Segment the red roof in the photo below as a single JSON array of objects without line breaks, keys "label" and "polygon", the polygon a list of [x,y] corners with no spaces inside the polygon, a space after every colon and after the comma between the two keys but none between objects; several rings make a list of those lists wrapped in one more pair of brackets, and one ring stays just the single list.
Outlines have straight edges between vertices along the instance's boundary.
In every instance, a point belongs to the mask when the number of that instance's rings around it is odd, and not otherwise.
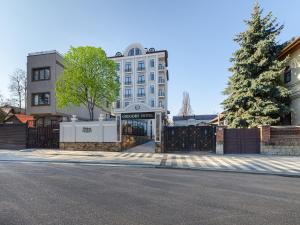
[{"label": "red roof", "polygon": [[15,115],[17,119],[22,123],[26,123],[31,120],[34,120],[34,117],[32,116],[21,114],[14,114],[14,117]]}]

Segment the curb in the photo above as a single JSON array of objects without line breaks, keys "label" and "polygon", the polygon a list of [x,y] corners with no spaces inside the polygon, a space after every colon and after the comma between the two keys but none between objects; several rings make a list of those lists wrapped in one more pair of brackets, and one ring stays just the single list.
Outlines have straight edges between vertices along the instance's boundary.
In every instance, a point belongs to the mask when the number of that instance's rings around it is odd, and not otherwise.
[{"label": "curb", "polygon": [[114,162],[107,162],[89,161],[91,162],[82,161],[70,160],[72,161],[52,160],[6,160],[0,159],[0,162],[9,163],[9,162],[18,163],[50,163],[71,164],[93,165],[106,166],[121,166],[134,167],[145,168],[166,169],[180,170],[201,171],[219,172],[236,173],[250,174],[261,175],[270,175],[288,177],[300,178],[300,174],[286,173],[271,172],[255,171],[232,170],[226,169],[204,168],[182,167],[165,166],[152,164],[146,164],[140,163],[132,164],[134,163]]}]

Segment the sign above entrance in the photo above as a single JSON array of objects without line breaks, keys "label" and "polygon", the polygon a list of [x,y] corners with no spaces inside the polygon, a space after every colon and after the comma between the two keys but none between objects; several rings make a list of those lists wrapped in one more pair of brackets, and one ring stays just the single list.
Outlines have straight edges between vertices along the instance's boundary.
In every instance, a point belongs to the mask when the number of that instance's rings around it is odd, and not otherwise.
[{"label": "sign above entrance", "polygon": [[143,119],[154,119],[155,117],[155,112],[147,112],[143,113],[123,113],[121,114],[121,118],[122,120],[126,120]]}]

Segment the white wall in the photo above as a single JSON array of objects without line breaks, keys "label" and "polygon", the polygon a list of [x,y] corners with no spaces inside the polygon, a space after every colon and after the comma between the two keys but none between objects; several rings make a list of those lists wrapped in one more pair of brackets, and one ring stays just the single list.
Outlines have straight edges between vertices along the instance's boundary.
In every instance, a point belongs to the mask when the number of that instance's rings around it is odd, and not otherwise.
[{"label": "white wall", "polygon": [[64,122],[60,123],[60,142],[117,142],[117,124],[115,120],[111,121],[88,121]]}]

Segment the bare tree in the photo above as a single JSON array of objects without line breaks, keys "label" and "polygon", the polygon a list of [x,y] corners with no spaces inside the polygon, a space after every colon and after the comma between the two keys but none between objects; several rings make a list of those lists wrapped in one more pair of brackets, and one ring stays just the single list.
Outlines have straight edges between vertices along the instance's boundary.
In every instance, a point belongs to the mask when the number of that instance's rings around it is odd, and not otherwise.
[{"label": "bare tree", "polygon": [[180,110],[179,115],[182,116],[187,116],[192,115],[192,109],[190,104],[190,100],[189,93],[187,92],[183,92],[183,96],[182,107]]},{"label": "bare tree", "polygon": [[11,93],[12,97],[10,100],[12,102],[16,102],[16,104],[21,110],[23,102],[25,107],[26,107],[25,103],[26,101],[27,87],[26,72],[23,70],[18,68],[14,71],[13,75],[10,76],[10,82],[9,89]]}]

